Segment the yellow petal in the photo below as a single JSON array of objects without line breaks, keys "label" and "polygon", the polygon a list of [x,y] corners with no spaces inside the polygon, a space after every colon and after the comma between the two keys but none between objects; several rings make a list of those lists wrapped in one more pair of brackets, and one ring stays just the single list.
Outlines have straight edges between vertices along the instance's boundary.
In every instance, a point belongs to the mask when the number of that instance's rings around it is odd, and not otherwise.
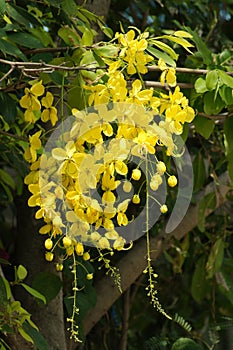
[{"label": "yellow petal", "polygon": [[49,108],[51,107],[53,102],[54,98],[52,94],[53,93],[47,92],[45,97],[42,98],[41,102],[44,107]]},{"label": "yellow petal", "polygon": [[122,175],[126,175],[128,172],[128,168],[126,164],[122,161],[117,160],[115,163],[115,169],[118,174]]},{"label": "yellow petal", "polygon": [[52,227],[52,225],[51,224],[47,224],[43,226],[42,226],[39,231],[40,234],[47,234],[51,231]]},{"label": "yellow petal", "polygon": [[31,92],[36,96],[40,96],[44,94],[44,86],[42,85],[42,81],[39,82],[33,85],[30,89]]},{"label": "yellow petal", "polygon": [[113,192],[109,191],[105,191],[102,197],[102,201],[105,202],[115,202],[116,198]]},{"label": "yellow petal", "polygon": [[65,150],[61,148],[54,148],[52,151],[52,155],[54,159],[61,161],[66,159],[67,158],[67,154]]}]

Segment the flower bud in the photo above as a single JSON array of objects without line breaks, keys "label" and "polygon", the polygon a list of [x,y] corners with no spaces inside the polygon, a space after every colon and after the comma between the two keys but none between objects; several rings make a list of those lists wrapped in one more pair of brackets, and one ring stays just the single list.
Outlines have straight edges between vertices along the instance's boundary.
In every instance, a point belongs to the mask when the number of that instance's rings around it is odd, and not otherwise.
[{"label": "flower bud", "polygon": [[141,170],[136,168],[137,169],[133,169],[132,173],[131,177],[132,175],[132,179],[137,180],[139,180],[141,176]]},{"label": "flower bud", "polygon": [[168,185],[171,187],[175,187],[177,184],[177,180],[176,176],[172,175],[171,177],[170,175],[167,181]]}]

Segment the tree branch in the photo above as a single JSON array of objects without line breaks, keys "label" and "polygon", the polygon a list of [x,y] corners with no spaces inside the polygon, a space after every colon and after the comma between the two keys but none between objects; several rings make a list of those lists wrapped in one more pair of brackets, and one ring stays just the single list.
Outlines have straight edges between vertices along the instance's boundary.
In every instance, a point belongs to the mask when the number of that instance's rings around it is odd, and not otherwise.
[{"label": "tree branch", "polygon": [[[208,209],[205,214],[206,216],[210,215],[213,211],[227,201],[226,195],[230,189],[229,185],[230,181],[227,173],[225,173],[207,186],[195,199],[196,205],[190,207],[186,215],[181,223],[173,232],[169,233],[163,232],[156,237],[151,238],[151,256],[153,260],[157,259],[161,254],[171,246],[173,238],[180,240],[198,224],[198,204],[201,198],[207,194],[214,191],[216,192],[217,202],[215,209]],[[115,287],[114,282],[110,277],[105,276],[96,283],[97,301],[96,306],[92,309],[89,312],[85,318],[83,324],[85,334],[88,334],[95,325],[108,310],[111,306],[121,295],[118,289]],[[120,271],[122,284],[121,284],[123,292],[127,290],[132,283],[141,275],[147,264],[146,257],[146,249],[145,238],[141,238],[134,246],[118,263],[116,266]]]}]

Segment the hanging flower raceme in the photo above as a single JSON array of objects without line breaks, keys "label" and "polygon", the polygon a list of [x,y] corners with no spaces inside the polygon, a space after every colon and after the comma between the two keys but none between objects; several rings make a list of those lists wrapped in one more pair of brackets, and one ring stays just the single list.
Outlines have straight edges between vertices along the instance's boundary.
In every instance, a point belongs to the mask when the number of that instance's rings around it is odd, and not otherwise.
[{"label": "hanging flower raceme", "polygon": [[[57,236],[68,237],[72,243],[68,246],[62,242],[68,256],[74,251],[76,245],[79,241],[84,245],[93,245],[98,248],[105,249],[121,249],[132,240],[132,236],[127,237],[127,226],[131,225],[134,218],[130,212],[129,206],[138,206],[141,200],[145,200],[145,183],[150,183],[149,190],[155,192],[163,181],[162,177],[166,171],[165,164],[158,160],[155,156],[157,145],[165,147],[172,153],[174,149],[174,145],[171,132],[164,130],[154,121],[153,113],[138,105],[117,103],[112,105],[96,107],[85,112],[75,112],[70,129],[65,131],[66,135],[66,142],[64,147],[63,132],[59,138],[49,140],[49,145],[40,159],[41,163],[38,176],[35,156],[34,159],[34,168],[27,178],[27,183],[32,194],[29,200],[29,206],[40,206],[35,217],[44,219],[45,225],[40,229],[40,233],[49,235],[51,240],[57,240]],[[145,177],[145,165],[150,168],[150,178]],[[32,139],[33,152],[39,146]],[[93,144],[92,148],[84,150],[86,144]],[[105,132],[107,124],[109,131]],[[39,137],[41,132],[33,137]],[[158,210],[164,202],[158,205]],[[110,132],[110,127],[115,130]],[[136,163],[137,167],[131,167]],[[104,139],[101,134],[105,135]]]},{"label": "hanging flower raceme", "polygon": [[[40,234],[45,235],[45,257],[48,262],[57,259],[55,248],[59,247],[60,255],[55,265],[60,272],[63,267],[63,261],[72,256],[74,260],[73,270],[77,269],[75,259],[90,260],[89,247],[95,247],[100,255],[99,259],[115,279],[120,289],[119,276],[101,251],[106,251],[111,255],[115,251],[130,249],[133,242],[146,233],[147,240],[148,284],[147,290],[153,305],[162,311],[156,295],[155,276],[150,261],[149,232],[162,213],[166,214],[170,206],[166,201],[166,184],[172,189],[179,183],[176,176],[169,173],[162,155],[175,157],[180,151],[174,142],[174,134],[182,134],[184,123],[190,123],[194,117],[194,112],[187,99],[176,85],[176,77],[174,68],[167,67],[164,61],[160,59],[158,63],[162,71],[161,82],[176,88],[168,93],[159,93],[150,88],[145,88],[141,74],[148,73],[147,63],[154,61],[153,57],[147,54],[149,33],[139,33],[137,37],[134,29],[124,34],[117,33],[113,41],[119,49],[119,57],[103,58],[107,66],[105,74],[89,85],[83,86],[86,102],[89,107],[82,111],[72,110],[72,115],[52,133],[43,149],[41,140],[44,136],[41,129],[29,137],[29,145],[25,152],[25,158],[30,164],[30,173],[26,176],[25,181],[31,193],[28,203],[30,207],[37,207],[35,218],[44,220],[44,225],[39,229]],[[25,89],[25,94],[20,101],[21,107],[25,109],[25,122],[34,123],[39,119],[43,122],[50,122],[54,127],[58,120],[57,109],[53,106],[54,98],[51,92],[45,91],[41,81],[36,81],[30,89]],[[128,75],[138,74],[135,78],[128,82]],[[93,274],[87,270],[87,279],[92,279]],[[74,282],[74,290],[78,289]]]}]

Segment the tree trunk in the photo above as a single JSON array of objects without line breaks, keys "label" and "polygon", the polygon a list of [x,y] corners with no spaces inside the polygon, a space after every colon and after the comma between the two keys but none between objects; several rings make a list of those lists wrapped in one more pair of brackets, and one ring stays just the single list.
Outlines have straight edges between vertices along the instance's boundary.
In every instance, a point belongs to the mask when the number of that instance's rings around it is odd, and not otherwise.
[{"label": "tree trunk", "polygon": [[[24,194],[17,202],[17,222],[16,255],[17,263],[24,265],[28,272],[28,276],[25,282],[30,285],[33,279],[39,272],[44,271],[57,274],[54,264],[46,261],[44,257],[45,253],[44,242],[45,238],[39,234],[39,228],[42,223],[34,219],[34,210],[27,205],[27,195]],[[24,308],[32,315],[32,319],[38,327],[41,333],[48,342],[50,350],[66,350],[67,346],[66,346],[63,309],[63,300],[62,289],[58,294],[48,305],[43,305],[32,297],[22,288],[18,287],[15,294],[16,299],[20,300]],[[24,347],[22,349],[24,350],[31,349],[30,345],[28,348]]]}]

